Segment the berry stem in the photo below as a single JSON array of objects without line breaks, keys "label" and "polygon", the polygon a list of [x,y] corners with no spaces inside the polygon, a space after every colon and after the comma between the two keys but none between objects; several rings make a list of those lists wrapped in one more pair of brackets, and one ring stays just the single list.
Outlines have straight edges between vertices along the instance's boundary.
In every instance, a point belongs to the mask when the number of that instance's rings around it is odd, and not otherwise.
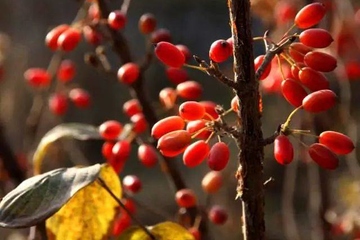
[{"label": "berry stem", "polygon": [[204,67],[197,66],[188,64],[184,64],[183,66],[194,69],[199,70],[206,73],[206,71]]},{"label": "berry stem", "polygon": [[298,107],[291,112],[288,117],[284,124],[282,126],[282,130],[280,131],[287,131],[289,128],[289,126],[291,122],[292,118],[298,110],[302,109],[303,106],[302,105]]},{"label": "berry stem", "polygon": [[296,24],[294,24],[284,33],[283,38],[287,37],[290,32],[296,27]]}]

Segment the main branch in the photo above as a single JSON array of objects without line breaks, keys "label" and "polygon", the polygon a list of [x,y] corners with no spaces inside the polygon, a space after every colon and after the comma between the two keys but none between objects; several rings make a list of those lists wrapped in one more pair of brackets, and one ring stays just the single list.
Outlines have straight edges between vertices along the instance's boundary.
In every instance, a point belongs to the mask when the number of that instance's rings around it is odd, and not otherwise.
[{"label": "main branch", "polygon": [[234,70],[235,74],[234,78],[236,85],[235,90],[240,102],[239,118],[241,118],[242,126],[240,136],[236,139],[241,151],[239,154],[239,167],[236,175],[238,182],[237,194],[243,203],[244,231],[244,239],[251,240],[260,240],[264,239],[265,228],[264,215],[264,196],[263,173],[263,161],[264,157],[263,148],[263,137],[261,127],[261,114],[259,108],[260,95],[258,82],[255,77],[253,58],[253,53],[251,29],[250,6],[250,0],[228,0],[228,5],[230,16],[230,22],[234,44]]}]

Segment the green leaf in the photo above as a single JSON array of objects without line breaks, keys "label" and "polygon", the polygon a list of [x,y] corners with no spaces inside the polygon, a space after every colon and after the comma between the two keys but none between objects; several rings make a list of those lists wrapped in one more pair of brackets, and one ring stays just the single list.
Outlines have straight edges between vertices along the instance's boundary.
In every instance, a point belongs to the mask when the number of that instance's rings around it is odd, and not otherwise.
[{"label": "green leaf", "polygon": [[98,128],[92,125],[87,124],[73,123],[65,123],[57,126],[50,130],[45,135],[41,140],[34,154],[33,159],[33,166],[35,174],[39,174],[42,161],[50,144],[61,138],[73,138],[78,140],[101,139],[101,137],[99,133]]},{"label": "green leaf", "polygon": [[[195,240],[195,239],[192,234],[191,234],[184,228],[178,224],[171,222],[167,221],[167,222],[160,223],[156,225],[148,227],[147,228],[154,236],[157,240]],[[119,240],[151,240],[151,238],[147,235],[145,231],[139,227],[135,226],[127,229],[118,239]]]},{"label": "green leaf", "polygon": [[99,176],[101,168],[101,164],[96,164],[92,166],[81,168],[74,167],[72,168],[61,168],[39,175],[30,178],[24,181],[16,188],[7,194],[0,202],[0,227],[17,228],[33,226],[51,216],[70,200],[73,195],[83,188],[95,181]]}]

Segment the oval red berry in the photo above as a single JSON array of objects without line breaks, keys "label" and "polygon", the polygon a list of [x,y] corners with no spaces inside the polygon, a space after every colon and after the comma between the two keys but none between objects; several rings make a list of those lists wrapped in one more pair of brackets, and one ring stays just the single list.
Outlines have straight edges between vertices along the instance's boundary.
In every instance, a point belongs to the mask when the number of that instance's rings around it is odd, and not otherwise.
[{"label": "oval red berry", "polygon": [[341,133],[333,131],[324,131],[326,132],[322,132],[319,136],[319,143],[323,144],[326,146],[336,154],[343,155],[348,154],[353,151],[355,147],[353,141],[347,136]]},{"label": "oval red berry", "polygon": [[329,148],[322,144],[318,143],[314,143],[309,147],[308,151],[311,158],[321,167],[325,169],[332,170],[333,170],[337,168],[339,164],[339,160],[335,153],[330,150]]},{"label": "oval red berry", "polygon": [[161,41],[163,42],[158,42],[155,47],[155,54],[160,61],[166,65],[170,67],[180,68],[185,62],[185,57],[183,53],[174,45],[168,42],[167,42]]},{"label": "oval red berry", "polygon": [[305,110],[309,112],[316,113],[328,110],[334,106],[337,100],[337,96],[336,95],[333,91],[329,90],[319,90],[308,95],[304,98],[302,103],[304,110]]},{"label": "oval red berry", "polygon": [[274,142],[274,156],[277,162],[283,165],[284,165],[288,164],[292,162],[294,156],[294,152],[292,143],[290,141],[287,136],[283,135],[278,135],[280,136],[277,136]]}]

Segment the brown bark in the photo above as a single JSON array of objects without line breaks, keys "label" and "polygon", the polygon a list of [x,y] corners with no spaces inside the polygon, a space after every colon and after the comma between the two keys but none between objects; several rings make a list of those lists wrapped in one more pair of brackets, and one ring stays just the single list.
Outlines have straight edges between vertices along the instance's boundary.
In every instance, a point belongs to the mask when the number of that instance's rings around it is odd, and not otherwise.
[{"label": "brown bark", "polygon": [[251,240],[259,240],[264,239],[265,232],[264,209],[263,161],[264,157],[263,146],[263,136],[261,128],[261,115],[259,108],[260,95],[258,82],[255,78],[251,29],[250,4],[250,0],[229,0],[228,5],[230,13],[230,22],[234,44],[234,69],[235,75],[234,79],[236,84],[235,90],[240,102],[240,108],[239,115],[242,125],[237,142],[241,150],[239,154],[239,167],[236,176],[238,180],[238,186],[237,190],[238,196],[243,202],[244,234],[244,239]]}]

